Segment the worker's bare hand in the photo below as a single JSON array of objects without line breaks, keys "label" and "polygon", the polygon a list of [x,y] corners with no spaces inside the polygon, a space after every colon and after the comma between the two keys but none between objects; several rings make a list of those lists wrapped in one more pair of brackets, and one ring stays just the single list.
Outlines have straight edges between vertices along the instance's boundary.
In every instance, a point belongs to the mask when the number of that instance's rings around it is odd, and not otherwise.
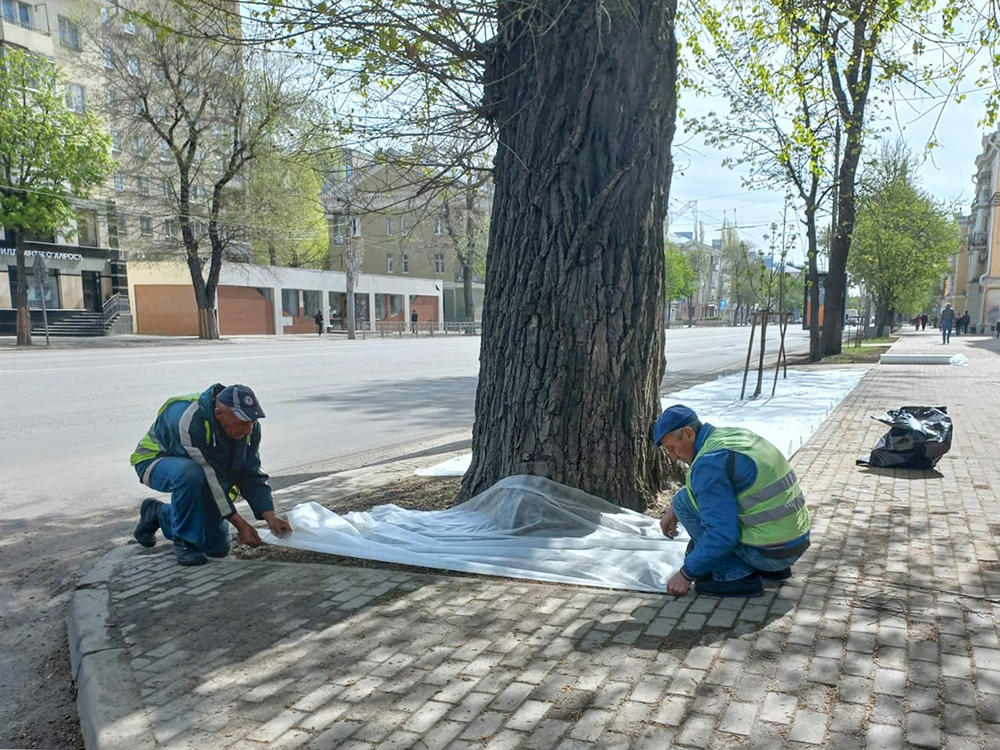
[{"label": "worker's bare hand", "polygon": [[660,528],[665,536],[672,539],[677,536],[678,519],[672,507],[668,507],[661,518],[660,523]]},{"label": "worker's bare hand", "polygon": [[678,572],[668,581],[666,589],[668,594],[676,596],[682,596],[688,593],[688,592],[692,583],[679,572]]},{"label": "worker's bare hand", "polygon": [[238,537],[240,542],[254,548],[260,546],[262,542],[256,529],[248,523],[243,523],[238,526]]},{"label": "worker's bare hand", "polygon": [[289,523],[284,519],[277,515],[272,511],[267,511],[263,517],[269,528],[274,534],[280,538],[287,533],[291,533],[292,529]]}]

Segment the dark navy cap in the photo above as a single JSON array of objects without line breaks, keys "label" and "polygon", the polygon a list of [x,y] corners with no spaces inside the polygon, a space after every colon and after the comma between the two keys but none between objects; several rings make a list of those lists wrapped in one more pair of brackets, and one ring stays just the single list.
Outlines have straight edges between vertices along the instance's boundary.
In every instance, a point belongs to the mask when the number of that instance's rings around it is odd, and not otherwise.
[{"label": "dark navy cap", "polygon": [[670,432],[689,425],[698,419],[697,415],[691,408],[678,404],[667,408],[656,421],[653,427],[653,443],[659,445],[663,437]]},{"label": "dark navy cap", "polygon": [[251,421],[266,417],[253,391],[247,386],[238,384],[229,386],[220,391],[216,398],[216,403],[229,407],[241,421]]}]

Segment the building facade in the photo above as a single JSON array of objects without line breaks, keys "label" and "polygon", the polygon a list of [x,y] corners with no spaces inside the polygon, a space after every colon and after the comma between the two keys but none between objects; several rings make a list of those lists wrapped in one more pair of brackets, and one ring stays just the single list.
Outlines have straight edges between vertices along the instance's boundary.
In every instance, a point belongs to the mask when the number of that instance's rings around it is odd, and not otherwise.
[{"label": "building facade", "polygon": [[[464,217],[449,211],[441,191],[429,188],[419,169],[378,161],[358,152],[346,152],[344,174],[329,179],[322,196],[329,223],[330,268],[346,273],[351,255],[358,257],[362,277],[367,275],[434,280],[436,288],[444,294],[444,321],[465,320],[463,269],[455,246],[465,232]],[[475,200],[474,219],[481,226],[489,215],[492,195],[488,187],[478,190]],[[482,278],[473,277],[476,320],[480,320],[484,287]]]},{"label": "building facade", "polygon": [[[125,297],[127,283],[125,254],[118,244],[113,183],[94,191],[90,199],[69,198],[75,215],[68,225],[54,235],[31,235],[26,246],[28,258],[29,303],[34,330],[40,330],[42,293],[52,321],[81,319],[101,313],[106,303],[117,295]],[[84,19],[89,15],[99,13],[99,6],[77,0],[52,0],[38,4],[16,0],[0,0],[0,55],[4,48],[14,47],[49,60],[61,70],[65,78],[64,93],[67,106],[78,112],[94,109],[104,95],[106,83],[92,75],[94,49],[88,45]],[[17,276],[12,234],[0,228],[0,335],[13,333],[16,326],[14,303]],[[42,256],[50,277],[39,287],[34,278],[33,261],[34,256]]]},{"label": "building facade", "polygon": [[953,290],[945,288],[943,297],[952,303],[959,316],[966,312],[970,315],[970,331],[979,332],[993,328],[1000,319],[1000,209],[1000,130],[983,138],[983,152],[976,160],[976,172],[973,179],[976,187],[970,215],[960,222],[964,243],[955,263]]},{"label": "building facade", "polygon": [[[322,311],[327,330],[345,330],[343,315],[346,308],[346,274],[342,272],[260,266],[251,264],[228,263],[222,266],[215,308],[221,335],[279,335],[317,332],[315,315]],[[198,311],[187,265],[180,262],[133,262],[127,279],[135,333],[157,335],[198,336]],[[410,309],[418,310],[423,329],[438,328],[437,323],[443,319],[443,297],[433,280],[364,275],[355,289],[355,299],[359,328],[369,331],[407,329]]]}]

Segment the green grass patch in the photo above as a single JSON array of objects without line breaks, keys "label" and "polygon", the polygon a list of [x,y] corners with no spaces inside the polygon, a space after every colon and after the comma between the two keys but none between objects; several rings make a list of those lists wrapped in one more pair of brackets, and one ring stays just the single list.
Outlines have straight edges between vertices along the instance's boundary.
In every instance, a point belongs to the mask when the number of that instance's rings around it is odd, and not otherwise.
[{"label": "green grass patch", "polygon": [[845,347],[840,354],[824,357],[820,362],[814,364],[823,365],[866,363],[873,363],[878,362],[883,350],[876,347]]}]

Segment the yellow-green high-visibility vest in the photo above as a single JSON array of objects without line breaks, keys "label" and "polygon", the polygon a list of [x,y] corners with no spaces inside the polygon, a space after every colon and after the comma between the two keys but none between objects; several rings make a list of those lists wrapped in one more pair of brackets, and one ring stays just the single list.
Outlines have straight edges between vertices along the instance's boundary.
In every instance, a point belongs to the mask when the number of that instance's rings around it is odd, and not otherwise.
[{"label": "yellow-green high-visibility vest", "polygon": [[745,455],[753,461],[757,469],[756,481],[752,485],[736,495],[739,509],[740,540],[743,545],[763,547],[781,544],[799,538],[811,528],[811,517],[796,476],[789,463],[777,448],[754,432],[740,428],[716,427],[709,435],[694,458],[686,479],[687,493],[697,509],[697,498],[691,485],[690,478],[700,456],[723,448]]},{"label": "yellow-green high-visibility vest", "polygon": [[[156,420],[146,434],[142,437],[130,458],[130,464],[134,466],[145,461],[157,458],[163,454],[165,449],[160,444],[155,435]],[[169,406],[178,402],[192,403],[198,401],[201,394],[191,394],[170,398],[158,409],[157,420]],[[206,442],[211,442],[211,430],[209,422],[205,420]]]}]

